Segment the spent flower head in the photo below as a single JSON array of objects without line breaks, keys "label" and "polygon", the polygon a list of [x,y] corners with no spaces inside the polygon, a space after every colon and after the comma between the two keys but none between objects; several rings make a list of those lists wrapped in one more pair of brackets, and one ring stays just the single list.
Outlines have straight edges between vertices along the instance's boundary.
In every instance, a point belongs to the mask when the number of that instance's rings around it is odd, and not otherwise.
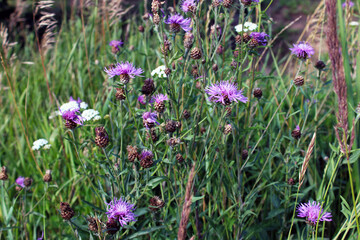
[{"label": "spent flower head", "polygon": [[171,25],[173,29],[178,29],[178,27],[181,27],[185,32],[191,31],[192,28],[190,27],[191,21],[191,19],[189,18],[184,18],[182,15],[178,14],[174,14],[167,18],[164,22],[167,24]]},{"label": "spent flower head", "polygon": [[309,224],[315,225],[319,221],[332,221],[332,217],[331,213],[327,212],[322,213],[324,212],[321,208],[321,204],[314,201],[313,202],[309,201],[308,203],[301,203],[297,208],[298,213],[297,217],[307,218],[305,219],[311,223]]},{"label": "spent flower head", "polygon": [[315,52],[312,46],[309,44],[305,42],[301,42],[298,44],[293,44],[294,47],[292,48],[290,48],[292,54],[296,56],[296,57],[300,59],[305,60],[313,55]]},{"label": "spent flower head", "polygon": [[229,81],[221,81],[206,88],[205,91],[209,96],[209,100],[213,102],[218,102],[224,105],[228,105],[232,103],[233,102],[237,102],[239,101],[245,103],[248,101],[248,98],[243,95],[243,91],[237,89],[237,85],[236,84]]},{"label": "spent flower head", "polygon": [[121,197],[119,198],[121,199],[114,198],[110,203],[106,203],[107,205],[107,211],[106,213],[109,219],[114,219],[118,221],[122,227],[130,222],[135,222],[136,220],[136,215],[134,214],[135,208],[134,204],[131,204]]}]

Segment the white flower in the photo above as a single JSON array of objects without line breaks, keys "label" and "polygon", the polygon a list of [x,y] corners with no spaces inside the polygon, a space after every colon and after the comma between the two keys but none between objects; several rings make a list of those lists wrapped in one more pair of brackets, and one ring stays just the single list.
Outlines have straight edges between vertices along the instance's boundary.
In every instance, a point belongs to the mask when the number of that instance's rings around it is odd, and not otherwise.
[{"label": "white flower", "polygon": [[49,117],[49,119],[52,119],[60,115],[61,115],[60,111],[55,111],[51,113]]},{"label": "white flower", "polygon": [[39,139],[33,142],[32,150],[40,150],[41,148],[48,149],[51,147],[51,143],[50,145],[46,139]]},{"label": "white flower", "polygon": [[83,109],[87,109],[88,108],[88,104],[85,102],[81,102],[80,104],[80,108]]},{"label": "white flower", "polygon": [[76,101],[71,101],[67,103],[66,103],[61,106],[60,107],[60,112],[72,111],[76,111],[80,110],[80,107],[78,102]]},{"label": "white flower", "polygon": [[252,31],[256,30],[258,26],[257,25],[257,24],[250,22],[245,22],[244,25],[240,24],[236,26],[235,25],[235,30],[238,32],[243,32],[241,31],[245,32]]},{"label": "white flower", "polygon": [[88,110],[84,110],[81,116],[86,120],[84,121],[96,120],[94,121],[101,119],[101,118],[98,111],[97,111],[93,109],[86,109]]},{"label": "white flower", "polygon": [[348,24],[351,26],[358,26],[359,24],[360,23],[356,21],[352,21]]},{"label": "white flower", "polygon": [[161,66],[160,66],[155,69],[151,72],[151,76],[158,75],[158,77],[162,78],[166,78],[166,76],[165,71],[166,67],[167,66],[163,65]]}]

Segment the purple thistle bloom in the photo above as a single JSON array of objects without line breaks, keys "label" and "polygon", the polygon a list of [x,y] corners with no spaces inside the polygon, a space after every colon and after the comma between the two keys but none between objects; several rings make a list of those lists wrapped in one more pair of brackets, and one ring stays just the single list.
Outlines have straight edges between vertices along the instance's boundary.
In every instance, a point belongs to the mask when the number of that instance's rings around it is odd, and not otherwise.
[{"label": "purple thistle bloom", "polygon": [[108,205],[106,214],[107,214],[109,219],[111,218],[119,221],[119,222],[122,227],[128,223],[129,222],[134,222],[137,220],[135,219],[136,215],[132,212],[136,209],[134,205],[129,203],[124,199],[121,196],[120,199],[115,198],[109,203],[105,203]]},{"label": "purple thistle bloom", "polygon": [[78,100],[75,100],[71,95],[70,98],[69,102],[77,102],[79,105],[82,101],[78,96]]},{"label": "purple thistle bloom", "polygon": [[[355,4],[351,1],[349,1],[349,8],[352,8],[354,5]],[[347,2],[345,1],[342,5],[343,8],[346,8],[347,6]]]},{"label": "purple thistle bloom", "polygon": [[290,48],[292,54],[296,56],[296,57],[300,59],[304,59],[304,60],[312,56],[315,52],[312,46],[309,44],[305,42],[301,42],[298,44],[293,44],[294,47],[292,48]]},{"label": "purple thistle bloom", "polygon": [[106,67],[104,70],[104,71],[108,74],[109,78],[113,78],[115,76],[126,75],[130,77],[131,78],[135,78],[135,76],[141,76],[140,74],[144,72],[141,68],[135,68],[135,66],[131,63],[127,62],[125,63],[121,62],[116,64],[115,67],[107,69]]},{"label": "purple thistle bloom", "polygon": [[167,95],[162,94],[158,94],[152,98],[151,103],[155,102],[158,103],[162,103],[164,101],[168,101],[169,99]]},{"label": "purple thistle bloom", "polygon": [[317,222],[318,221],[332,221],[332,217],[331,213],[327,212],[324,212],[324,214],[322,208],[321,210],[321,205],[315,201],[311,202],[310,201],[307,203],[301,204],[297,207],[298,215],[296,216],[300,217],[305,218],[313,224],[315,225]]},{"label": "purple thistle bloom", "polygon": [[123,44],[125,43],[120,40],[112,40],[111,42],[110,40],[109,46],[114,47],[119,49]]},{"label": "purple thistle bloom", "polygon": [[146,103],[146,96],[144,95],[140,95],[137,100],[138,100],[139,103],[143,105],[147,104]]},{"label": "purple thistle bloom", "polygon": [[196,0],[183,0],[182,4],[181,5],[181,10],[186,13],[192,9],[190,8],[195,8],[196,6]]},{"label": "purple thistle bloom", "polygon": [[82,124],[84,120],[84,118],[79,115],[76,114],[80,111],[76,110],[72,110],[61,112],[61,109],[60,111],[61,115],[64,120],[68,120],[74,122],[79,125],[83,125]]},{"label": "purple thistle bloom", "polygon": [[157,119],[157,115],[156,113],[148,112],[144,112],[142,116],[143,120],[143,123],[146,128],[151,128],[155,123],[159,125],[160,124],[156,121]]},{"label": "purple thistle bloom", "polygon": [[151,159],[153,158],[153,154],[152,151],[148,150],[143,150],[141,154],[140,155],[140,159],[144,159],[151,158]]},{"label": "purple thistle bloom", "polygon": [[248,101],[248,97],[243,96],[243,91],[237,89],[237,85],[228,81],[222,81],[216,84],[213,84],[205,89],[205,91],[209,96],[210,94],[209,100],[213,102],[219,102],[224,105],[228,105],[232,102],[237,102],[239,101],[245,103]]},{"label": "purple thistle bloom", "polygon": [[191,26],[190,28],[191,20],[190,18],[186,18],[186,20],[182,15],[178,14],[174,14],[176,15],[171,15],[168,19],[164,21],[166,24],[170,24],[175,29],[179,26],[185,31],[187,32],[192,30]]},{"label": "purple thistle bloom", "polygon": [[17,178],[15,182],[16,182],[16,184],[23,188],[25,187],[24,182],[25,178],[21,176]]},{"label": "purple thistle bloom", "polygon": [[266,38],[270,36],[264,32],[252,32],[249,36],[257,41],[259,45],[266,46],[268,41],[267,40]]},{"label": "purple thistle bloom", "polygon": [[300,131],[301,130],[298,124],[296,127],[296,130]]}]

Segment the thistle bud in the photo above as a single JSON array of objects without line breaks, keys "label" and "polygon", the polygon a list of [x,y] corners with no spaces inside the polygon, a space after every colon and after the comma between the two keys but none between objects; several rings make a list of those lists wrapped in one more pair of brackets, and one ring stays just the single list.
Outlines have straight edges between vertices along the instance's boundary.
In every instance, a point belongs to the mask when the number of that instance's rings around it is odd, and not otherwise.
[{"label": "thistle bud", "polygon": [[153,79],[149,78],[145,80],[141,90],[142,93],[148,96],[149,95],[150,95],[154,92],[155,88],[155,87]]},{"label": "thistle bud", "polygon": [[259,88],[255,88],[253,92],[253,96],[259,99],[262,97],[262,90]]},{"label": "thistle bud", "polygon": [[128,155],[128,159],[130,162],[134,162],[137,159],[139,159],[139,156],[137,147],[135,146],[128,145],[127,148]]},{"label": "thistle bud", "polygon": [[144,32],[144,28],[141,24],[139,27],[138,25],[138,31],[142,33]]},{"label": "thistle bud", "polygon": [[248,150],[244,149],[241,154],[242,160],[246,160],[248,156]]},{"label": "thistle bud", "polygon": [[165,129],[166,131],[170,133],[172,133],[176,131],[176,122],[171,120],[169,120],[166,122]]},{"label": "thistle bud", "polygon": [[226,126],[225,124],[224,130],[224,134],[227,135],[231,133],[232,132],[232,128],[231,124],[227,124]]},{"label": "thistle bud", "polygon": [[319,70],[323,70],[326,66],[324,62],[320,60],[316,62],[315,67],[316,68]]},{"label": "thistle bud", "polygon": [[302,76],[297,76],[294,80],[294,84],[298,87],[305,85],[304,84],[304,77]]},{"label": "thistle bud", "polygon": [[95,128],[96,137],[95,138],[95,144],[100,147],[103,148],[105,148],[109,143],[109,139],[108,134],[104,127],[99,127]]},{"label": "thistle bud", "polygon": [[200,59],[201,59],[202,55],[202,54],[201,50],[197,47],[195,47],[191,50],[190,54],[191,58],[195,60]]},{"label": "thistle bud", "polygon": [[215,62],[212,67],[212,70],[215,72],[219,71],[218,70],[218,66]]},{"label": "thistle bud", "polygon": [[299,126],[295,126],[297,127],[291,132],[291,136],[296,140],[300,139],[301,135],[301,131]]},{"label": "thistle bud", "polygon": [[97,233],[99,231],[98,226],[98,219],[97,219],[93,217],[88,217],[87,219],[88,223],[88,227],[90,231]]},{"label": "thistle bud", "polygon": [[183,43],[185,48],[190,49],[192,47],[194,39],[194,35],[190,32],[186,32],[184,37],[184,41]]},{"label": "thistle bud", "polygon": [[156,26],[157,25],[160,23],[160,18],[159,14],[155,13],[153,16],[153,22]]},{"label": "thistle bud", "polygon": [[182,163],[184,160],[184,158],[179,152],[176,156],[176,161],[177,159],[178,163]]},{"label": "thistle bud", "polygon": [[52,180],[52,176],[51,172],[52,174],[51,170],[46,170],[46,172],[43,178],[43,181],[46,182],[51,182]]},{"label": "thistle bud", "polygon": [[190,116],[191,116],[189,111],[185,109],[186,110],[184,110],[182,115],[185,120],[186,118],[186,120],[190,118]]},{"label": "thistle bud", "polygon": [[75,214],[74,210],[71,208],[69,204],[65,202],[61,202],[60,205],[60,209],[61,217],[65,220],[70,220]]},{"label": "thistle bud", "polygon": [[0,180],[4,181],[7,180],[8,180],[7,169],[5,166],[2,166],[0,173]]},{"label": "thistle bud", "polygon": [[117,100],[121,101],[126,99],[125,90],[122,88],[116,88],[116,91],[115,96],[116,100]]},{"label": "thistle bud", "polygon": [[106,232],[107,230],[108,234],[113,235],[117,233],[120,229],[120,225],[118,220],[113,218],[109,218],[107,222],[106,223]]},{"label": "thistle bud", "polygon": [[155,196],[150,199],[150,205],[149,209],[152,211],[158,211],[159,209],[164,207],[165,206],[165,202],[157,196]]},{"label": "thistle bud", "polygon": [[24,179],[24,183],[25,187],[30,187],[32,185],[33,181],[33,179],[29,177],[27,177]]}]

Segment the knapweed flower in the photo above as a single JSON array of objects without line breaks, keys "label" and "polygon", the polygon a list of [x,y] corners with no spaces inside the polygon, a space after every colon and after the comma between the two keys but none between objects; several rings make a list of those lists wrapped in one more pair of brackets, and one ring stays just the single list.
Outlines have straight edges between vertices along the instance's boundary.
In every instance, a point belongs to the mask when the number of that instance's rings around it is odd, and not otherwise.
[{"label": "knapweed flower", "polygon": [[266,38],[270,36],[264,32],[252,32],[250,35],[251,39],[256,41],[258,46],[259,45],[266,46],[268,41],[267,40]]},{"label": "knapweed flower", "polygon": [[51,147],[51,143],[50,145],[46,139],[39,139],[33,142],[32,150],[40,150],[41,148],[48,149]]},{"label": "knapweed flower", "polygon": [[82,117],[84,121],[88,121],[92,120],[95,121],[101,119],[101,118],[98,111],[93,109],[87,109],[82,112],[81,117]]},{"label": "knapweed flower", "polygon": [[135,222],[136,220],[136,216],[134,213],[135,209],[134,205],[129,203],[124,199],[121,196],[120,199],[114,198],[110,203],[106,203],[107,205],[107,211],[106,213],[109,219],[114,219],[118,221],[122,227],[130,222]]},{"label": "knapweed flower", "polygon": [[191,12],[193,12],[196,8],[196,0],[183,0],[182,4],[181,5],[181,10],[186,13],[190,11]]},{"label": "knapweed flower", "polygon": [[321,208],[321,204],[316,202],[317,201],[310,202],[306,203],[301,203],[297,208],[298,213],[298,217],[306,218],[306,219],[310,224],[315,225],[316,225],[318,221],[332,221],[332,217],[331,213],[327,212],[322,213],[324,212]]},{"label": "knapweed flower", "polygon": [[139,103],[143,105],[147,104],[146,103],[146,97],[143,93],[143,95],[140,95],[137,100],[138,100]]},{"label": "knapweed flower", "polygon": [[[351,1],[349,1],[349,8],[352,8],[354,5],[355,4]],[[343,8],[346,8],[347,6],[347,2],[345,1],[342,5]]]},{"label": "knapweed flower", "polygon": [[61,112],[62,118],[65,120],[71,121],[79,125],[83,125],[82,124],[84,120],[82,116],[78,115],[78,112],[80,111],[76,111],[72,110],[74,111],[69,111]]},{"label": "knapweed flower", "polygon": [[114,78],[112,77],[119,76],[120,78],[120,82],[122,82],[124,84],[128,83],[130,79],[135,78],[135,76],[141,76],[141,73],[145,72],[140,68],[135,68],[135,67],[132,63],[128,62],[125,63],[123,62],[119,63],[117,63],[114,67],[106,68],[103,70],[108,74],[109,78]]},{"label": "knapweed flower", "polygon": [[306,59],[312,56],[315,52],[312,46],[309,44],[305,42],[301,42],[298,44],[293,44],[294,47],[292,48],[290,48],[292,54],[296,56],[297,58],[305,60]]},{"label": "knapweed flower", "polygon": [[155,123],[159,125],[160,124],[156,121],[157,119],[157,115],[156,113],[148,112],[144,112],[142,116],[143,120],[143,123],[144,127],[148,128],[148,129],[152,128],[155,124]]},{"label": "knapweed flower", "polygon": [[15,182],[16,182],[16,184],[22,188],[26,187],[25,186],[24,181],[25,181],[25,177],[20,176],[20,177],[17,178]]},{"label": "knapweed flower", "polygon": [[163,65],[161,66],[160,66],[155,69],[151,72],[151,76],[155,76],[156,75],[161,78],[166,78],[166,74],[165,71],[166,67],[167,66]]},{"label": "knapweed flower", "polygon": [[112,48],[112,53],[116,54],[117,53],[120,51],[120,46],[121,48],[124,43],[122,41],[116,40],[112,40],[111,42],[110,40],[109,46],[113,47]]},{"label": "knapweed flower", "polygon": [[243,24],[240,24],[236,26],[235,27],[236,32],[246,32],[250,31],[251,32],[257,29],[258,25],[254,23],[250,22],[246,22],[242,25]]},{"label": "knapweed flower", "polygon": [[233,102],[237,102],[239,101],[245,103],[248,101],[248,97],[243,96],[243,91],[237,89],[237,85],[228,81],[221,81],[221,82],[214,84],[213,84],[205,89],[205,92],[210,96],[209,100],[213,102],[219,102],[224,105],[228,105],[232,103]]},{"label": "knapweed flower", "polygon": [[190,17],[185,19],[182,15],[178,14],[174,14],[176,15],[171,15],[168,19],[164,21],[165,23],[170,25],[170,31],[175,32],[179,32],[181,27],[185,32],[191,31],[192,28],[190,27],[191,21]]},{"label": "knapweed flower", "polygon": [[164,112],[165,106],[165,105],[164,101],[168,101],[169,99],[167,95],[161,94],[157,94],[157,95],[153,97],[151,101],[153,103],[154,101],[154,108],[157,112],[161,113]]},{"label": "knapweed flower", "polygon": [[249,6],[254,3],[259,3],[259,0],[241,0],[242,4],[246,5],[244,6]]},{"label": "knapweed flower", "polygon": [[153,164],[153,153],[149,150],[143,150],[139,157],[140,157],[140,165],[144,168],[148,168],[152,166]]}]

